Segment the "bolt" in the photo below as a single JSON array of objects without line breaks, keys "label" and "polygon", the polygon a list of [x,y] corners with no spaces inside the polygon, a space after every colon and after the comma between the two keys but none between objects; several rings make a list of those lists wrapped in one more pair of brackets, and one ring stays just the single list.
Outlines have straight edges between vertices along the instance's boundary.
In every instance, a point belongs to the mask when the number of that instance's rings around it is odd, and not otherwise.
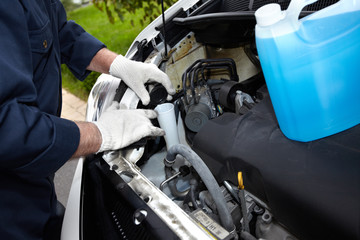
[{"label": "bolt", "polygon": [[114,171],[118,169],[119,168],[118,165],[115,164],[111,166],[111,170],[115,170]]},{"label": "bolt", "polygon": [[136,210],[133,216],[134,221],[135,225],[139,225],[146,217],[147,215],[147,211],[143,210]]},{"label": "bolt", "polygon": [[264,213],[264,209],[261,208],[257,205],[256,205],[253,210],[254,210],[254,212],[258,215],[260,215]]}]

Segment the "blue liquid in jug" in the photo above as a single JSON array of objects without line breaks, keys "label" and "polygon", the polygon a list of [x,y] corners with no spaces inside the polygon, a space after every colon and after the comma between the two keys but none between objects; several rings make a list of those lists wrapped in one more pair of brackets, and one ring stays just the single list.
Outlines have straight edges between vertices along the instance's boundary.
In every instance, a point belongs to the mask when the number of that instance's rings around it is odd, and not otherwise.
[{"label": "blue liquid in jug", "polygon": [[258,50],[263,70],[277,118],[281,129],[288,138],[300,141],[310,141],[334,134],[354,126],[360,123],[360,11],[349,13],[314,20],[305,20],[299,30],[293,33],[273,38],[256,38]]}]

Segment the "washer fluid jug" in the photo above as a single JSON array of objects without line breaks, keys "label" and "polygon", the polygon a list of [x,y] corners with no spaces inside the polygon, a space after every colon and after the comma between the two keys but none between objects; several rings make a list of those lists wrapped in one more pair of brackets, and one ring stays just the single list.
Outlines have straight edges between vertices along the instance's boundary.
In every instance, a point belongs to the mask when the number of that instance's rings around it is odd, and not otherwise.
[{"label": "washer fluid jug", "polygon": [[256,43],[259,57],[272,102],[279,125],[284,135],[291,139],[306,142],[325,137],[347,129],[360,123],[360,0],[342,0],[336,3],[299,20],[299,14],[306,5],[316,2],[316,0],[292,0],[287,10],[281,11],[279,4],[268,4],[259,9],[254,13],[257,21],[256,30]]}]

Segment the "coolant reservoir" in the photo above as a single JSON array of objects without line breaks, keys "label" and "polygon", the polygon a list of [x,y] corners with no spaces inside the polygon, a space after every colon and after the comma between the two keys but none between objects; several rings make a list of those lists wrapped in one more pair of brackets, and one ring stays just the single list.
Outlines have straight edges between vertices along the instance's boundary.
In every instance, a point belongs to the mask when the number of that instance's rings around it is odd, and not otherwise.
[{"label": "coolant reservoir", "polygon": [[283,133],[290,139],[307,142],[334,134],[354,126],[360,123],[360,0],[342,0],[330,6],[299,20],[299,13],[307,5],[317,1],[315,0],[292,0],[287,10],[282,12],[278,4],[267,4],[255,12],[257,22],[256,29],[256,41],[259,57],[278,122]]}]

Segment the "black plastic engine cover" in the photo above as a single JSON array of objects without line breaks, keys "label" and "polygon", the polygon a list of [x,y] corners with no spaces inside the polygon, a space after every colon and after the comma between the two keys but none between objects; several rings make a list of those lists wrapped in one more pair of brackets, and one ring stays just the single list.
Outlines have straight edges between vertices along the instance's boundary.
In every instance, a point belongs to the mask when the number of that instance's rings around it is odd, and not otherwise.
[{"label": "black plastic engine cover", "polygon": [[360,125],[354,127],[348,130],[326,138],[306,143],[289,140],[282,133],[278,126],[269,96],[258,104],[246,115],[240,116],[230,113],[209,121],[194,138],[193,147],[209,167],[219,182],[229,180],[236,183],[237,171],[243,171],[245,188],[268,204],[275,218],[288,228],[295,235],[301,239],[360,239]]}]

